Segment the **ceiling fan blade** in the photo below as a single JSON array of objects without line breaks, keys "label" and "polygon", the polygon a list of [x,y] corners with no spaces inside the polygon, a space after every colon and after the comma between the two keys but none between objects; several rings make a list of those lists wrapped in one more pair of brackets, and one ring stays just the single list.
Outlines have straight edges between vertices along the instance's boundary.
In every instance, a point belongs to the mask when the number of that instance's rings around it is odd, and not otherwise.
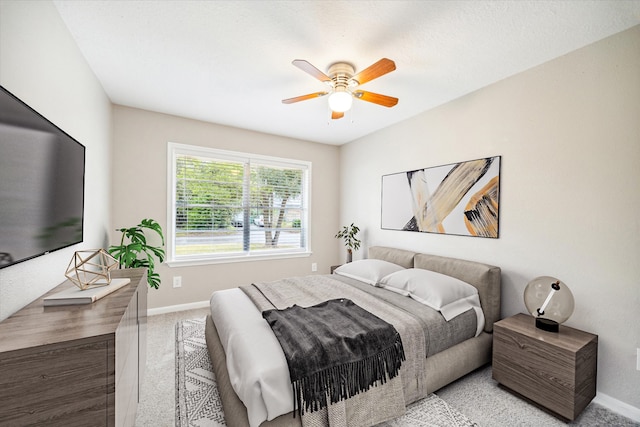
[{"label": "ceiling fan blade", "polygon": [[313,93],[296,97],[286,99],[282,100],[282,103],[287,104],[289,104],[297,102],[315,98],[323,96],[328,94],[328,92],[315,92],[317,93]]},{"label": "ceiling fan blade", "polygon": [[311,64],[305,60],[295,59],[297,60],[292,61],[293,65],[299,68],[303,71],[309,74],[315,78],[323,82],[329,82],[332,80],[328,76]]},{"label": "ceiling fan blade", "polygon": [[391,107],[395,106],[398,102],[398,98],[388,96],[366,91],[358,90],[353,93],[354,96],[359,99],[387,107]]},{"label": "ceiling fan blade", "polygon": [[391,60],[386,58],[382,58],[382,59],[365,69],[361,71],[350,79],[355,80],[361,85],[365,83],[381,76],[395,70],[396,69],[395,62]]},{"label": "ceiling fan blade", "polygon": [[332,111],[331,119],[339,119],[344,117],[344,112],[338,112]]}]

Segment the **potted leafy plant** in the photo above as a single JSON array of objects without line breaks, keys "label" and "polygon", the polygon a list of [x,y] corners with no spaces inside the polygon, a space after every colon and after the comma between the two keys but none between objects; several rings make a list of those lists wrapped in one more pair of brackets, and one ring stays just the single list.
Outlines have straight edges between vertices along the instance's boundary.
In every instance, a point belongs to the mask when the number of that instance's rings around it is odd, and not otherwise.
[{"label": "potted leafy plant", "polygon": [[351,262],[352,260],[353,251],[359,249],[361,241],[356,237],[360,229],[352,223],[348,226],[343,226],[342,230],[338,232],[334,238],[343,239],[346,247],[347,247],[347,263]]},{"label": "potted leafy plant", "polygon": [[[118,229],[122,234],[120,245],[113,245],[108,248],[108,252],[119,261],[120,267],[129,268],[145,267],[148,269],[147,278],[149,286],[158,289],[161,282],[159,273],[154,273],[155,263],[154,257],[163,262],[165,257],[164,244],[164,238],[161,226],[155,221],[151,219],[143,219],[138,225],[128,228],[122,228]],[[162,243],[160,247],[150,245],[145,234],[145,230],[152,230],[160,236]]]}]

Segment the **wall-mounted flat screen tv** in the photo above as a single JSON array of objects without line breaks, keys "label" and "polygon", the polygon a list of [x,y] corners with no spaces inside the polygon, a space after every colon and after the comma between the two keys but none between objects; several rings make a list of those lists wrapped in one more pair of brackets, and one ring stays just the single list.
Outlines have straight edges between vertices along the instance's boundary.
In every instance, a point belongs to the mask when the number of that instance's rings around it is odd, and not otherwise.
[{"label": "wall-mounted flat screen tv", "polygon": [[85,147],[69,135],[20,100],[0,85],[0,269],[83,241]]}]

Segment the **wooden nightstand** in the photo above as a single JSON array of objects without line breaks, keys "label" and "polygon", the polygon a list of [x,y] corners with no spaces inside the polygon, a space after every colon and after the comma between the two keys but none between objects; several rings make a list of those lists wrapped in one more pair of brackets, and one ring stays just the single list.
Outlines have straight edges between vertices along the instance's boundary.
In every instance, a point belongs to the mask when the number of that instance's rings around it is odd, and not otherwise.
[{"label": "wooden nightstand", "polygon": [[507,388],[544,407],[566,420],[574,420],[596,395],[597,352],[598,336],[562,325],[558,333],[548,332],[536,328],[533,316],[518,314],[494,324],[493,341],[493,378]]}]

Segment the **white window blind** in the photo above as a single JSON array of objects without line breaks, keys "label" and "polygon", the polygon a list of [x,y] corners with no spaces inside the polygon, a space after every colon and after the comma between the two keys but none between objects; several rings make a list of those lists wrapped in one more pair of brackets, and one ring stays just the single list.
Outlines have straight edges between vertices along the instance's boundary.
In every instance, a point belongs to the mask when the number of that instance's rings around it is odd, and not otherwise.
[{"label": "white window blind", "polygon": [[260,256],[308,253],[308,180],[310,164],[306,162],[169,143],[169,166],[171,187],[169,215],[171,223],[168,237],[169,243],[169,261],[199,261]]}]

